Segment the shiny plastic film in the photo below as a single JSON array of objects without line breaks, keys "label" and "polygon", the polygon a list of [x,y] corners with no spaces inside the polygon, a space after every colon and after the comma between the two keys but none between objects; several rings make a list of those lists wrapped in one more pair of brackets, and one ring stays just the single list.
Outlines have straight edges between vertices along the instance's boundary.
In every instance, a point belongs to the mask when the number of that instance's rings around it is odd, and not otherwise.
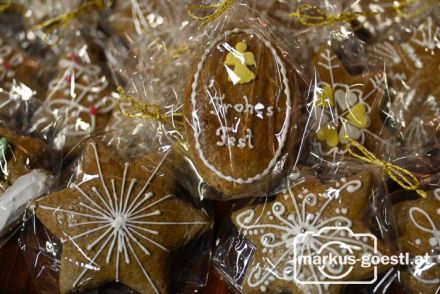
[{"label": "shiny plastic film", "polygon": [[0,284],[4,293],[272,293],[277,294],[436,293],[440,292],[440,85],[440,5],[438,0],[110,0],[0,0]]}]

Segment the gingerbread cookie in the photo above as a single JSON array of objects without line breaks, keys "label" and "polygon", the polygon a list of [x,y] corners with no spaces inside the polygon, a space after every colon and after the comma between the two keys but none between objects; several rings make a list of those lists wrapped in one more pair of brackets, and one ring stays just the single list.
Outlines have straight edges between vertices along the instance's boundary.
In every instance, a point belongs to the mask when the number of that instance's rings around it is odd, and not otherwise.
[{"label": "gingerbread cookie", "polygon": [[428,198],[401,202],[393,207],[393,212],[400,236],[398,240],[402,253],[409,253],[411,258],[428,255],[426,260],[420,260],[414,264],[410,265],[401,272],[400,283],[415,293],[437,293],[440,289],[440,261],[439,257],[440,251],[440,188],[429,192]]},{"label": "gingerbread cookie", "polygon": [[402,128],[403,146],[411,148],[439,142],[440,138],[440,87],[438,87],[432,91],[425,89],[411,89],[403,95],[398,95],[395,100],[392,107],[394,115]]},{"label": "gingerbread cookie", "polygon": [[39,111],[35,116],[34,121],[35,128],[42,131],[52,124],[56,126],[57,136],[55,140],[59,146],[63,146],[66,153],[71,152],[81,139],[87,137],[96,132],[104,129],[115,105],[115,99],[116,95],[113,91],[113,87],[103,70],[98,59],[91,50],[88,45],[82,44],[68,49],[61,57],[58,66],[58,74],[49,84],[48,94],[45,102]]},{"label": "gingerbread cookie", "polygon": [[44,99],[45,90],[42,86],[43,81],[40,77],[40,61],[37,59],[27,54],[19,48],[7,43],[7,41],[0,37],[0,89],[4,92],[9,92],[14,88],[19,87],[23,87],[22,84],[30,90],[26,90],[31,93],[30,96],[33,94],[40,99]]},{"label": "gingerbread cookie", "polygon": [[374,55],[384,61],[391,87],[397,91],[404,90],[409,87],[413,88],[416,87],[421,89],[435,85],[435,79],[440,73],[440,28],[431,17],[427,17],[425,21],[414,29],[411,37],[407,40],[403,42],[398,40],[393,42],[389,41],[379,43],[375,46]]},{"label": "gingerbread cookie", "polygon": [[[332,253],[340,258],[351,253],[355,258],[375,253],[375,240],[369,235],[371,232],[364,222],[370,197],[372,193],[372,174],[368,171],[355,176],[327,184],[322,184],[316,178],[302,181],[277,194],[275,198],[254,206],[243,208],[233,213],[232,220],[239,232],[255,246],[255,251],[248,264],[242,287],[244,293],[338,293],[341,287],[336,282],[367,280],[374,277],[374,270],[355,263],[351,268],[346,264],[326,264],[324,269],[310,263],[302,263],[300,258],[322,256]],[[378,255],[387,254],[389,251],[382,242],[377,242]],[[323,283],[314,285],[306,284],[314,281]],[[383,266],[379,266],[379,271],[384,270]],[[325,282],[335,282],[333,286]]]},{"label": "gingerbread cookie", "polygon": [[91,141],[86,147],[80,176],[67,188],[49,195],[36,202],[36,215],[53,234],[60,238],[63,244],[60,274],[60,289],[62,293],[95,288],[112,281],[120,282],[142,293],[167,293],[170,274],[170,254],[175,250],[197,236],[208,230],[211,222],[205,214],[175,196],[175,184],[163,164],[165,157],[159,160],[154,156],[125,163],[109,149],[100,143],[96,144]]},{"label": "gingerbread cookie", "polygon": [[185,89],[185,102],[184,109],[186,133],[191,157],[198,172],[207,184],[228,197],[265,193],[276,169],[278,174],[283,168],[281,162],[287,164],[292,156],[297,156],[294,146],[298,138],[298,120],[301,91],[298,86],[296,75],[278,47],[257,30],[236,28],[222,33],[203,50]]},{"label": "gingerbread cookie", "polygon": [[49,186],[49,175],[47,171],[37,168],[44,165],[42,159],[49,149],[45,143],[38,139],[19,134],[12,130],[0,125],[0,207],[2,211],[0,215],[0,236],[6,234],[9,230],[21,217],[28,202],[29,201],[38,197],[48,190]]},{"label": "gingerbread cookie", "polygon": [[359,15],[352,23],[353,29],[360,38],[369,42],[374,42],[386,36],[388,31],[393,28],[396,24],[401,24],[404,19],[401,16],[396,9],[396,1],[392,0],[363,0],[361,1],[354,1],[349,7],[349,9],[357,13],[361,13],[365,15]]},{"label": "gingerbread cookie", "polygon": [[317,72],[319,81],[318,85],[319,89],[318,98],[314,101],[313,114],[317,128],[316,136],[314,139],[314,143],[320,155],[331,158],[335,162],[347,154],[346,144],[353,140],[357,141],[364,145],[370,150],[378,152],[386,142],[382,137],[384,122],[381,117],[384,101],[384,92],[382,88],[384,77],[382,73],[366,73],[358,75],[351,75],[346,69],[343,64],[330,48],[323,46],[313,60],[314,65]]}]

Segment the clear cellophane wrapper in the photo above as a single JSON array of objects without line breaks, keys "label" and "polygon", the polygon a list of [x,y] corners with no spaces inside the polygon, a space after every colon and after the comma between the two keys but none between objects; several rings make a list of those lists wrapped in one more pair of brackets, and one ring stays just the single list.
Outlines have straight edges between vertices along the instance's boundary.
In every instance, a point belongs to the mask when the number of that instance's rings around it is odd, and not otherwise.
[{"label": "clear cellophane wrapper", "polygon": [[3,88],[0,95],[0,205],[1,212],[0,217],[0,246],[3,246],[5,242],[11,238],[16,238],[15,232],[19,229],[21,223],[27,219],[26,208],[30,202],[46,194],[56,187],[60,170],[60,163],[61,155],[54,150],[53,142],[45,134],[31,131],[31,119],[36,110],[42,103],[33,95],[34,91],[19,81],[14,79],[12,87],[7,90]]},{"label": "clear cellophane wrapper", "polygon": [[[264,194],[273,190],[283,174],[294,166],[299,154],[298,149],[301,133],[301,122],[300,113],[309,93],[307,80],[303,75],[303,69],[296,64],[287,45],[270,30],[270,20],[253,18],[255,12],[243,3],[238,3],[218,20],[202,28],[182,26],[173,34],[181,43],[174,41],[173,46],[163,47],[169,44],[168,37],[157,43],[139,42],[143,47],[132,49],[139,61],[144,83],[142,87],[137,86],[139,72],[135,73],[126,84],[128,94],[141,99],[144,104],[159,105],[166,119],[159,122],[161,126],[160,133],[164,148],[178,148],[181,152],[175,160],[175,167],[181,175],[180,179],[195,197],[227,200]],[[246,56],[245,67],[237,65],[239,56]],[[147,55],[149,48],[146,43],[157,53]],[[294,50],[299,50],[299,45],[295,43]],[[255,50],[249,49],[252,41]],[[265,72],[273,70],[272,75]],[[142,63],[141,56],[146,57]]]},{"label": "clear cellophane wrapper", "polygon": [[[380,256],[394,254],[396,248],[391,233],[393,227],[391,217],[387,214],[391,205],[383,176],[379,171],[370,166],[360,164],[342,165],[340,170],[329,177],[323,176],[308,168],[301,168],[290,175],[283,190],[278,193],[265,198],[242,200],[234,206],[230,216],[221,227],[214,255],[214,268],[239,293],[350,293],[357,290],[372,292],[377,283],[371,266],[368,270],[359,264],[351,264],[352,268],[341,263],[313,264],[302,262],[300,258],[329,255],[342,256],[351,254],[358,257],[374,252]],[[376,273],[381,278],[391,266],[379,266]],[[350,251],[356,246],[360,251]],[[364,285],[354,285],[362,280]],[[337,243],[347,245],[333,247]]]},{"label": "clear cellophane wrapper", "polygon": [[57,191],[33,203],[29,210],[32,216],[23,226],[20,243],[28,262],[29,269],[39,293],[53,293],[54,289],[61,292],[91,290],[108,291],[117,290],[124,293],[130,293],[134,290],[143,293],[163,293],[198,289],[206,284],[213,240],[211,210],[210,203],[197,201],[177,184],[176,176],[169,167],[172,150],[160,149],[153,142],[148,146],[125,145],[130,139],[137,140],[136,133],[124,133],[129,138],[121,138],[121,134],[108,132],[100,136],[94,136],[85,143],[81,155],[70,168],[71,176],[65,177]]},{"label": "clear cellophane wrapper", "polygon": [[102,37],[98,31],[92,29],[87,32],[74,31],[57,44],[57,58],[55,63],[52,77],[47,84],[47,90],[44,101],[33,118],[33,128],[52,137],[57,149],[61,150],[66,158],[73,159],[81,152],[81,145],[85,139],[97,133],[104,131],[112,115],[116,102],[116,89],[107,66],[107,62],[104,51],[105,44]]}]

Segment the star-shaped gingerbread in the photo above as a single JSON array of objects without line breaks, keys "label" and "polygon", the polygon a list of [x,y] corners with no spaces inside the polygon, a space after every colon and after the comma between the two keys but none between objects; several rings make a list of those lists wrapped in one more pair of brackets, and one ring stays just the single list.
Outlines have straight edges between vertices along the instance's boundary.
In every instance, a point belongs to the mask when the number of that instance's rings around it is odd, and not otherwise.
[{"label": "star-shaped gingerbread", "polygon": [[80,290],[95,288],[107,282],[115,281],[120,282],[142,293],[167,293],[170,273],[170,254],[179,247],[208,230],[211,224],[209,218],[201,211],[194,208],[174,195],[175,185],[163,164],[165,157],[158,161],[152,156],[129,163],[125,163],[109,149],[100,143],[89,142],[86,146],[81,173],[77,180],[67,188],[49,195],[36,202],[36,215],[53,234],[60,238],[63,244],[60,275],[60,289],[62,293]]},{"label": "star-shaped gingerbread", "polygon": [[[351,254],[357,258],[374,253],[376,247],[378,256],[390,252],[380,240],[376,242],[364,220],[366,216],[369,199],[372,194],[372,173],[364,172],[352,177],[344,178],[332,183],[324,184],[315,179],[306,180],[292,186],[276,195],[274,199],[254,206],[243,208],[232,214],[232,221],[239,232],[255,246],[255,251],[248,264],[242,287],[244,293],[258,293],[262,292],[273,293],[338,293],[341,285],[335,284],[324,284],[328,281],[360,281],[374,278],[374,268],[366,268],[356,264],[350,269],[350,265],[330,264],[323,269],[317,265],[301,262],[300,258],[307,256],[311,258],[327,255],[331,252],[334,256],[343,256]],[[321,282],[321,284],[312,285],[301,282]],[[377,271],[385,270],[381,265]]]},{"label": "star-shaped gingerbread", "polygon": [[381,87],[383,77],[382,73],[366,73],[358,75],[351,75],[337,56],[329,47],[323,46],[312,61],[319,76],[319,87],[318,94],[313,106],[313,112],[317,130],[315,144],[321,156],[331,157],[334,161],[341,158],[347,153],[346,144],[353,140],[357,141],[364,145],[371,150],[378,152],[386,143],[384,139],[386,131],[381,114],[384,102],[384,92]]},{"label": "star-shaped gingerbread", "polygon": [[380,60],[384,61],[388,78],[392,89],[397,92],[415,88],[423,90],[437,84],[435,82],[440,73],[440,28],[431,17],[427,17],[425,21],[416,27],[412,28],[412,35],[406,40],[400,40],[396,38],[392,41],[387,41],[379,43],[375,46],[373,56]]},{"label": "star-shaped gingerbread", "polygon": [[415,292],[422,293],[438,293],[440,290],[440,188],[428,192],[428,197],[410,201],[405,201],[394,205],[393,212],[396,224],[400,235],[398,240],[402,253],[409,253],[412,258],[416,256],[428,256],[427,260],[413,260],[414,264],[407,266],[401,273],[400,282],[407,288]]}]

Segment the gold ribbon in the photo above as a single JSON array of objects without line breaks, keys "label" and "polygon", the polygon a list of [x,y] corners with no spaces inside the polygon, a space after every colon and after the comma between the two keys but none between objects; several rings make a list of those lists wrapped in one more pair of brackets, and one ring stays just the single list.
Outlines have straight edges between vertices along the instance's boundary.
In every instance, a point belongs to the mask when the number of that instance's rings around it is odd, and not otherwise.
[{"label": "gold ribbon", "polygon": [[366,16],[378,14],[371,12],[356,12],[350,11],[344,12],[338,15],[328,15],[325,11],[314,5],[306,3],[298,6],[296,12],[290,13],[289,16],[296,17],[301,24],[308,26],[323,26],[339,22],[350,22],[356,19],[360,16]]},{"label": "gold ribbon", "polygon": [[[190,17],[201,22],[198,28],[202,27],[218,18],[226,11],[235,4],[235,0],[222,0],[221,2],[212,4],[192,4],[187,6],[187,12]],[[198,15],[195,11],[202,12],[212,11],[212,13],[202,16]]]},{"label": "gold ribbon", "polygon": [[407,19],[416,17],[425,13],[429,10],[437,3],[438,3],[438,0],[402,0],[395,2],[394,7],[394,8],[399,15]]},{"label": "gold ribbon", "polygon": [[33,26],[33,30],[43,30],[48,33],[50,33],[54,31],[58,28],[67,24],[88,10],[92,8],[97,8],[95,9],[102,10],[108,8],[112,5],[112,1],[107,2],[104,0],[86,0],[85,2],[73,10],[69,12],[59,15],[47,20],[40,24]]},{"label": "gold ribbon", "polygon": [[[156,104],[146,104],[142,103],[139,99],[133,96],[127,95],[124,89],[120,86],[116,89],[120,96],[116,101],[116,105],[119,111],[125,116],[131,118],[141,118],[147,120],[165,121],[170,117],[161,111],[160,106]],[[121,105],[121,102],[128,102],[132,107],[136,109],[137,113],[129,113],[124,110]]]},{"label": "gold ribbon", "polygon": [[[427,193],[424,190],[420,189],[420,181],[412,172],[408,170],[388,162],[378,159],[373,153],[368,150],[362,145],[356,141],[352,140],[347,146],[348,152],[353,156],[363,161],[377,166],[383,169],[385,173],[403,188],[410,191],[415,191],[421,196],[425,198],[427,197]],[[353,151],[353,147],[357,149],[357,153],[355,149]]]},{"label": "gold ribbon", "polygon": [[3,12],[11,6],[12,2],[12,0],[6,0],[5,3],[0,3],[0,12]]}]

